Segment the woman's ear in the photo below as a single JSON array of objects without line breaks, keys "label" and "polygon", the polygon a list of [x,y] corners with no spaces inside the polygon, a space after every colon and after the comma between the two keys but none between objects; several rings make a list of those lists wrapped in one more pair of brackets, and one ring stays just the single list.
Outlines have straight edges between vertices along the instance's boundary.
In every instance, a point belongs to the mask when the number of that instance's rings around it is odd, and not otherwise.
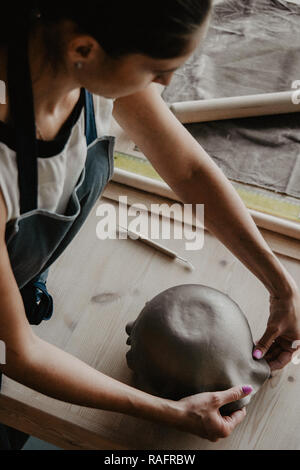
[{"label": "woman's ear", "polygon": [[84,58],[88,57],[89,53],[90,54],[92,46],[90,45],[85,45],[83,46],[79,46],[77,49],[78,54],[79,54]]},{"label": "woman's ear", "polygon": [[92,62],[96,57],[99,61],[99,52],[102,56],[104,53],[104,51],[96,40],[90,36],[86,35],[85,36],[81,35],[83,36],[78,36],[72,39],[69,44],[68,51],[69,58],[74,64],[81,63],[83,64],[87,62]]}]

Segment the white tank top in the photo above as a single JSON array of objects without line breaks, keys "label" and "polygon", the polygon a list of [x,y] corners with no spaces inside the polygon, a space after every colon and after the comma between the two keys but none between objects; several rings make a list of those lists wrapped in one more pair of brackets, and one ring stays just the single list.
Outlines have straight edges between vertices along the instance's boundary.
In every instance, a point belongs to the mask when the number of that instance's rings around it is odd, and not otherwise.
[{"label": "white tank top", "polygon": [[[39,150],[38,165],[38,208],[61,214],[65,212],[68,201],[85,164],[87,153],[87,147],[85,135],[85,117],[84,108],[82,106],[79,117],[73,125],[66,142],[63,142],[62,149],[53,155],[50,151],[50,156],[43,155],[43,150]],[[7,208],[7,222],[20,216],[18,177],[18,170],[17,166],[16,153],[10,146],[8,142],[0,141],[0,185]],[[96,122],[98,137],[109,135],[111,123],[114,100],[93,95]],[[45,149],[55,141],[47,142],[41,142],[41,148]]]}]

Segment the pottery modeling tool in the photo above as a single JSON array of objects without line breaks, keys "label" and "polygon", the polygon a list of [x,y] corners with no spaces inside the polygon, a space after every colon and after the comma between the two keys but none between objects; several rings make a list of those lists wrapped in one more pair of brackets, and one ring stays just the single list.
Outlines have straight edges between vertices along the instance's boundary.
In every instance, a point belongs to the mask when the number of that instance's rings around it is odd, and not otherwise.
[{"label": "pottery modeling tool", "polygon": [[152,247],[172,258],[177,259],[185,263],[186,263],[186,267],[193,271],[195,268],[190,261],[187,260],[180,256],[174,251],[173,251],[154,241],[134,231],[130,230],[129,230],[125,227],[118,225],[118,227],[127,232],[129,236],[133,236],[135,240],[139,240]]}]

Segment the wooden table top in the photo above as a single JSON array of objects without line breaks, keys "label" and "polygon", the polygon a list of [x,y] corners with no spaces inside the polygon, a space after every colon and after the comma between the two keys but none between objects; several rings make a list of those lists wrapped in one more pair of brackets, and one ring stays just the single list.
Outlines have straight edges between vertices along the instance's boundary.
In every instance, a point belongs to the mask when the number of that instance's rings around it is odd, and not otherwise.
[{"label": "wooden table top", "polygon": [[[146,302],[163,290],[179,284],[196,283],[208,285],[226,293],[238,303],[248,318],[254,339],[258,338],[264,331],[268,315],[268,293],[262,284],[217,240],[206,231],[204,247],[197,251],[184,251],[184,240],[160,240],[167,246],[193,262],[196,271],[185,270],[184,265],[137,241],[116,239],[100,240],[96,237],[96,226],[100,219],[95,213],[99,204],[110,203],[117,209],[118,205],[113,200],[102,197],[77,236],[57,261],[51,266],[47,286],[54,299],[54,313],[52,319],[34,328],[40,337],[74,355],[98,370],[125,383],[132,385],[132,373],[127,367],[125,355],[127,351],[125,326],[127,322],[136,318]],[[0,400],[0,421],[65,449],[181,449],[300,449],[300,408],[299,401],[300,379],[300,367],[291,363],[281,371],[277,371],[254,397],[247,409],[247,416],[230,437],[215,443],[167,427],[113,412],[85,408],[52,399],[19,384],[4,376]],[[281,261],[300,284],[300,264],[298,260],[280,255]]]}]

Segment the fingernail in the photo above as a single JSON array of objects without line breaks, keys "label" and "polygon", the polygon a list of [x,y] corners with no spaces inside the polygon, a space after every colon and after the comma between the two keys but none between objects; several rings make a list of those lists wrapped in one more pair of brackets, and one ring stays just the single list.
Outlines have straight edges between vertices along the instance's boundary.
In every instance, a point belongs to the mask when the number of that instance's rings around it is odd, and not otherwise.
[{"label": "fingernail", "polygon": [[253,390],[253,388],[249,385],[244,386],[242,387],[243,393],[248,394],[252,392]]},{"label": "fingernail", "polygon": [[259,349],[255,349],[253,353],[253,355],[256,359],[260,359],[262,357],[262,353]]}]

